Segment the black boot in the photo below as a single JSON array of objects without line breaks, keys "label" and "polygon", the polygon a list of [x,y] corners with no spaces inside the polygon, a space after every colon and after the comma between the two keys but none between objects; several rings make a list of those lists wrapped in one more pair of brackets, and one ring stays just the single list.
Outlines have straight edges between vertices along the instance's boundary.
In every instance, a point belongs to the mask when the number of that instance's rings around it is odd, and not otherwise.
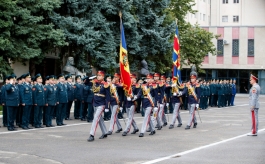
[{"label": "black boot", "polygon": [[107,138],[107,134],[104,134],[100,137],[98,138],[101,139]]},{"label": "black boot", "polygon": [[94,140],[94,136],[93,135],[89,135],[91,136],[86,140],[89,142],[95,141]]},{"label": "black boot", "polygon": [[190,129],[190,126],[187,125],[185,129],[186,130]]},{"label": "black boot", "polygon": [[140,129],[135,129],[131,134],[135,134],[140,131],[138,130]]},{"label": "black boot", "polygon": [[144,137],[144,133],[140,133],[139,136],[140,137]]},{"label": "black boot", "polygon": [[180,125],[179,123],[177,127],[181,127],[182,125],[182,123],[180,123]]},{"label": "black boot", "polygon": [[198,123],[194,123],[193,129],[194,128],[196,128],[197,124]]}]

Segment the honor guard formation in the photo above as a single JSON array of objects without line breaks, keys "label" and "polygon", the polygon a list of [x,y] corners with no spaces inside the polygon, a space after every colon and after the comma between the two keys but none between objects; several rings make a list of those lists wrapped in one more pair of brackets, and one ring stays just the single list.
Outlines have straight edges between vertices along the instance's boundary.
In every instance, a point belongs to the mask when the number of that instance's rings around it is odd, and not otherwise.
[{"label": "honor guard formation", "polygon": [[[203,81],[198,79],[196,69],[192,68],[189,81],[184,81],[180,84],[176,77],[172,78],[161,75],[159,73],[149,74],[144,78],[137,79],[137,74],[130,74],[132,94],[130,95],[124,91],[123,84],[120,79],[121,75],[116,72],[113,76],[107,75],[102,71],[98,71],[96,76],[88,77],[75,76],[74,84],[72,75],[67,75],[61,74],[57,76],[51,75],[44,78],[38,73],[32,78],[28,72],[17,78],[15,74],[5,77],[4,84],[1,88],[1,103],[3,107],[3,125],[10,131],[15,131],[19,127],[25,130],[34,128],[53,127],[52,120],[55,119],[56,126],[65,126],[64,120],[71,120],[71,108],[74,103],[74,111],[73,115],[74,119],[78,119],[92,123],[88,140],[89,142],[94,141],[95,133],[99,124],[102,134],[99,139],[106,138],[114,132],[115,126],[117,126],[115,133],[120,133],[124,136],[139,133],[139,137],[143,137],[147,131],[151,135],[156,134],[156,130],[162,130],[169,122],[169,130],[175,127],[181,127],[183,123],[180,113],[180,109],[185,110],[189,110],[189,118],[185,129],[197,128],[198,124],[195,112],[200,109],[205,111],[209,106],[221,108],[228,106],[234,106],[234,100],[236,93],[236,81],[232,79],[213,79],[210,81]],[[250,110],[252,114],[252,136],[256,136],[258,129],[258,122],[259,96],[260,88],[257,82],[258,78],[251,74],[250,81],[252,87],[249,93]],[[134,118],[135,112],[143,114],[143,122],[139,128]],[[165,113],[172,113],[171,121],[166,117]],[[109,127],[106,127],[104,121],[110,121]],[[125,127],[122,128],[121,119],[124,121]],[[127,120],[122,117],[125,112],[127,116]]]}]

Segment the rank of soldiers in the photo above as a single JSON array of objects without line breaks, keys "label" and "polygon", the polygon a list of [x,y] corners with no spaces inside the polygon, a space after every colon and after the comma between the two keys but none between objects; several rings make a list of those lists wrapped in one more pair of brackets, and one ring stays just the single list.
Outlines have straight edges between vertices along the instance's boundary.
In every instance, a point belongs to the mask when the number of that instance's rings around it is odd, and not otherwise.
[{"label": "rank of soldiers", "polygon": [[[88,77],[75,76],[75,83],[73,83],[73,76],[61,74],[57,76],[51,75],[44,78],[39,73],[31,78],[30,73],[24,74],[17,78],[14,74],[5,77],[4,84],[1,89],[0,103],[3,105],[3,124],[9,131],[13,131],[20,127],[25,130],[34,128],[53,127],[52,120],[55,119],[56,125],[61,126],[66,125],[63,120],[71,120],[70,115],[71,108],[74,103],[74,111],[73,115],[74,119],[78,119],[92,123],[88,141],[93,141],[98,124],[100,126],[102,133],[101,139],[113,134],[115,123],[117,127],[116,133],[122,132],[122,136],[127,136],[131,130],[131,134],[135,134],[139,131],[139,137],[144,137],[145,132],[150,132],[150,135],[154,135],[156,128],[160,130],[167,125],[169,118],[166,117],[165,113],[172,112],[172,118],[170,122],[169,129],[173,129],[177,120],[177,127],[182,127],[182,120],[180,114],[180,109],[189,109],[190,116],[187,125],[184,129],[196,128],[198,124],[196,118],[195,111],[199,109],[203,110],[214,106],[222,107],[234,105],[234,99],[236,92],[236,80],[212,80],[207,82],[198,80],[196,70],[191,70],[190,81],[184,81],[181,85],[176,77],[171,78],[157,73],[147,75],[144,80],[138,78],[135,74],[131,74],[131,82],[132,94],[124,92],[120,74],[116,73],[112,76],[105,75],[105,72],[99,70],[96,76]],[[138,128],[134,116],[134,112],[141,113],[144,118],[141,128]],[[123,129],[119,119],[123,118],[123,113],[127,113],[127,118],[124,129]],[[110,124],[109,128],[105,127],[104,120],[110,120]]]}]

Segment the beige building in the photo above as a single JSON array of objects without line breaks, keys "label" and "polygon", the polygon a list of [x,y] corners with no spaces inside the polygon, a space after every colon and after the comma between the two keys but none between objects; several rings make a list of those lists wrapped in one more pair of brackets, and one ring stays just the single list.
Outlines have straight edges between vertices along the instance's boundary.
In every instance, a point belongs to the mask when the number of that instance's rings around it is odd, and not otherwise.
[{"label": "beige building", "polygon": [[[219,40],[212,40],[219,52],[215,55],[210,54],[206,56],[202,66],[206,73],[199,76],[206,79],[237,79],[237,92],[246,94],[250,87],[249,80],[250,73],[254,73],[258,76],[260,85],[265,85],[265,58],[264,54],[265,50],[265,0],[194,0],[197,4],[194,6],[198,13],[207,14],[209,13],[209,21],[204,22],[200,19],[189,19],[189,13],[186,20],[193,24],[197,21],[201,27],[210,32],[220,35]],[[183,78],[188,77],[189,71],[184,70],[182,74]],[[261,90],[264,95],[265,92],[265,88]]]}]

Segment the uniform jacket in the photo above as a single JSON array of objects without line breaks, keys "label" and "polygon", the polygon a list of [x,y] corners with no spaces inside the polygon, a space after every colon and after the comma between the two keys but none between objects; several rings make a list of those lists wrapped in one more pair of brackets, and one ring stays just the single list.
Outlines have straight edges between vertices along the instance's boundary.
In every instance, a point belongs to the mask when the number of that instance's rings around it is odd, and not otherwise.
[{"label": "uniform jacket", "polygon": [[260,108],[259,99],[260,91],[260,87],[256,82],[256,84],[252,86],[249,92],[249,102],[250,108]]},{"label": "uniform jacket", "polygon": [[189,94],[188,99],[188,103],[191,104],[198,104],[199,102],[201,90],[200,92],[200,85],[198,84],[190,84],[191,87],[197,98],[197,101],[194,96],[193,94],[192,96],[192,92],[189,91],[189,86],[188,89],[188,96]]},{"label": "uniform jacket", "polygon": [[5,105],[8,106],[19,106],[20,102],[19,95],[19,90],[17,86],[16,85],[8,84],[5,87]]},{"label": "uniform jacket", "polygon": [[56,86],[57,87],[56,90],[56,94],[57,102],[62,103],[68,103],[68,101],[67,88],[64,83],[59,82]]},{"label": "uniform jacket", "polygon": [[33,103],[34,105],[37,104],[37,106],[45,106],[46,102],[46,99],[44,91],[44,86],[41,84],[38,84],[34,85],[32,89],[33,91]]},{"label": "uniform jacket", "polygon": [[49,84],[44,86],[45,90],[46,104],[48,104],[50,106],[55,106],[57,102],[56,93],[56,88],[52,85]]},{"label": "uniform jacket", "polygon": [[96,81],[98,80],[94,80],[93,83],[93,85],[92,89],[94,93],[93,106],[96,106],[94,107],[105,105],[103,106],[106,106],[104,107],[109,109],[110,99],[110,87],[108,83],[103,81],[101,82]]},{"label": "uniform jacket", "polygon": [[83,100],[82,95],[83,97],[83,87],[85,87],[81,84],[77,83],[73,86],[75,87],[74,94],[74,99],[81,101]]},{"label": "uniform jacket", "polygon": [[75,92],[74,85],[67,82],[67,91],[68,101],[74,101],[74,94]]},{"label": "uniform jacket", "polygon": [[32,85],[28,83],[23,83],[19,88],[21,100],[21,104],[29,105],[33,105],[33,98],[32,89]]}]

